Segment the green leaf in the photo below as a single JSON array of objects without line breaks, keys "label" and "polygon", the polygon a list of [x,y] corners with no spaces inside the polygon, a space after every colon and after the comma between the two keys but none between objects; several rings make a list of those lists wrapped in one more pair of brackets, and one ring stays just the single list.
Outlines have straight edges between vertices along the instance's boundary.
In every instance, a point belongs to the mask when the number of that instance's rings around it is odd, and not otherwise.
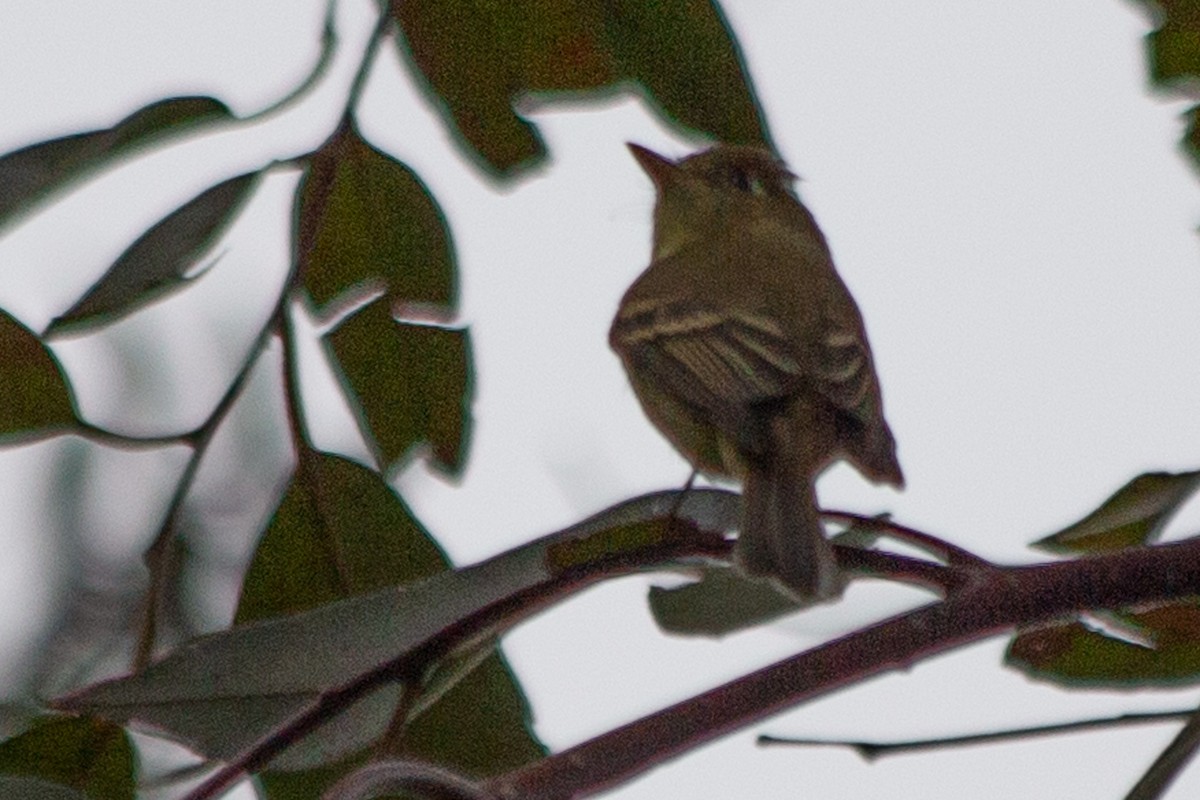
[{"label": "green leaf", "polygon": [[36,335],[8,314],[0,310],[0,436],[73,426],[76,421],[73,398],[68,383],[56,358]]},{"label": "green leaf", "polygon": [[[1200,2],[1196,0],[1141,0],[1141,4],[1158,27],[1146,36],[1149,70],[1152,81],[1161,87],[1176,89],[1188,97],[1192,97],[1191,89],[1200,77]],[[1194,106],[1187,111],[1189,126],[1183,142],[1195,166],[1200,164],[1200,136],[1197,118],[1200,109]]]},{"label": "green leaf", "polygon": [[547,538],[545,559],[548,567],[555,571],[570,570],[655,547],[686,533],[689,527],[705,532],[722,535],[736,528],[740,521],[741,498],[738,494],[720,489],[692,489],[681,492],[671,491],[654,493],[618,504],[591,517],[559,535]]},{"label": "green leaf", "polygon": [[1106,552],[1150,543],[1157,539],[1175,512],[1187,501],[1200,485],[1200,470],[1176,474],[1161,472],[1143,474],[1133,479],[1109,498],[1096,510],[1081,520],[1054,534],[1035,542],[1032,546],[1052,553],[1069,554],[1088,554]]},{"label": "green leaf", "polygon": [[474,391],[469,336],[462,330],[396,322],[384,304],[377,301],[360,310],[326,337],[350,402],[379,450],[383,465],[389,465],[421,445],[429,445],[434,465],[450,474],[458,474],[464,466],[471,423],[470,407]]},{"label": "green leaf", "polygon": [[436,763],[448,765],[467,774],[481,777],[500,773],[545,756],[548,751],[532,732],[532,713],[528,702],[506,660],[497,653],[489,657],[477,668],[461,676],[442,698],[410,724],[405,737],[406,746],[414,756]]},{"label": "green leaf", "polygon": [[665,632],[678,635],[719,637],[762,624],[799,610],[804,607],[772,587],[769,582],[747,579],[730,567],[706,567],[699,581],[672,588],[653,586],[649,592],[649,603],[656,622]]},{"label": "green leaf", "polygon": [[85,794],[69,787],[35,778],[4,775],[0,774],[0,797],[11,798],[18,798],[22,800],[90,800]]},{"label": "green leaf", "polygon": [[113,322],[180,288],[190,281],[185,274],[225,230],[252,192],[259,173],[249,173],[225,181],[208,189],[165,217],[130,246],[77,304],[53,321],[47,331],[47,335]]},{"label": "green leaf", "polygon": [[1005,662],[1021,670],[1034,679],[1074,687],[1108,687],[1121,689],[1175,687],[1200,681],[1200,602],[1190,601],[1160,606],[1147,611],[1123,612],[1116,617],[1144,643],[1134,643],[1091,629],[1080,621],[1051,625],[1021,632],[1010,643]]},{"label": "green leaf", "polygon": [[1200,166],[1200,108],[1194,107],[1187,112],[1186,117],[1188,121],[1188,127],[1183,142],[1185,148],[1192,160],[1194,166]]},{"label": "green leaf", "polygon": [[[449,563],[399,497],[373,472],[341,457],[303,451],[293,482],[260,545],[249,570],[237,616],[239,622],[291,612],[374,589],[408,582],[443,571]],[[410,714],[430,714],[430,720],[420,721],[405,736],[411,747],[427,747],[431,759],[465,768],[484,758],[489,771],[512,768],[544,753],[528,732],[528,709],[513,675],[491,641],[476,648],[474,657],[451,675],[435,674],[442,684],[437,694],[426,678]],[[273,772],[264,777],[269,785],[278,778],[292,794],[300,790],[317,792],[345,772],[324,768],[296,786],[292,776]],[[384,721],[395,712],[395,693],[378,699]],[[464,737],[462,730],[488,731]]]},{"label": "green leaf", "polygon": [[343,126],[313,157],[300,192],[300,225],[306,244],[299,250],[304,286],[320,305],[352,287],[382,280],[389,306],[401,303],[431,304],[451,311],[457,298],[455,258],[450,233],[444,215],[425,186],[409,168],[367,143],[352,125]]},{"label": "green leaf", "polygon": [[621,63],[623,76],[641,85],[667,121],[685,133],[702,135],[725,143],[769,145],[765,119],[753,90],[752,83],[734,35],[718,4],[709,0],[667,0],[653,3],[642,0],[616,0],[608,4],[609,37]]},{"label": "green leaf", "polygon": [[[547,755],[546,749],[530,731],[530,710],[506,661],[497,653],[486,658],[478,667],[466,674],[434,705],[413,722],[405,732],[404,741],[408,755],[442,765],[473,776],[483,777],[508,771]],[[259,776],[270,800],[322,800],[328,787],[375,754],[369,751],[328,766],[302,770],[271,770]]]},{"label": "green leaf", "polygon": [[[446,570],[449,562],[398,495],[374,472],[343,457],[302,449],[291,484],[257,548],[245,578],[234,624],[282,616],[381,588],[402,584]],[[393,716],[402,690],[398,684],[376,693],[322,735],[336,741],[337,752],[349,752],[369,742]],[[355,736],[358,730],[371,731],[366,738]]]},{"label": "green leaf", "polygon": [[[326,708],[321,704],[371,675],[391,677],[397,665],[428,647],[447,630],[466,619],[487,619],[469,640],[458,642],[459,650],[496,637],[544,605],[527,600],[568,569],[585,573],[591,564],[577,560],[580,553],[596,552],[596,562],[638,564],[638,551],[654,542],[609,535],[611,530],[650,523],[674,512],[677,519],[697,526],[701,520],[720,520],[719,534],[737,517],[740,501],[736,494],[714,490],[692,490],[681,503],[676,492],[661,493],[622,503],[568,529],[537,540],[470,567],[439,573],[421,581],[339,600],[284,617],[253,622],[191,641],[140,673],[91,686],[53,702],[59,709],[88,712],[119,722],[135,721],[160,728],[212,759],[228,759],[242,753],[301,713]],[[492,658],[464,678],[412,724],[404,741],[414,753],[482,774],[504,759],[513,764],[542,751],[528,730],[528,708],[502,662]],[[323,765],[357,751],[379,736],[389,722],[399,691],[386,683],[382,688],[360,689],[348,696],[356,704],[280,757],[288,768]],[[599,552],[591,545],[598,541],[627,541],[628,551]]]},{"label": "green leaf", "polygon": [[1147,35],[1147,41],[1151,75],[1155,82],[1161,84],[1174,84],[1189,79],[1193,80],[1200,77],[1200,3],[1195,0],[1156,0],[1149,2],[1143,1],[1143,5],[1160,23],[1158,28]]},{"label": "green leaf", "polygon": [[305,449],[301,453],[291,484],[257,548],[246,575],[235,620],[239,624],[307,609],[338,599],[427,577],[448,568],[447,559],[401,499],[375,472],[342,457]]},{"label": "green leaf", "polygon": [[110,128],[76,134],[32,145],[0,157],[0,226],[18,211],[30,206],[44,197],[138,147],[146,146],[159,137],[174,132],[178,133],[201,124],[233,119],[232,114],[225,105],[210,97],[179,97],[156,102],[139,110]]},{"label": "green leaf", "polygon": [[[135,767],[134,754],[128,736],[120,727],[104,721],[86,718],[44,717],[19,736],[0,743],[0,773],[37,778],[75,790],[91,800],[133,800],[135,792]],[[4,793],[4,797],[54,796]]]},{"label": "green leaf", "polygon": [[[315,706],[326,695],[428,640],[451,620],[427,613],[426,600],[451,599],[425,586],[418,589],[395,588],[342,600],[289,616],[241,625],[230,630],[195,639],[139,673],[89,687],[55,702],[62,709],[88,712],[119,722],[138,722],[161,729],[210,758],[229,760],[274,732],[280,725]],[[360,696],[355,706],[324,725],[318,734],[320,749],[309,747],[315,736],[282,756],[293,767],[326,763],[366,746],[382,732],[389,721],[401,689],[392,683]]]},{"label": "green leaf", "polygon": [[638,0],[518,0],[500,3],[477,3],[470,0],[419,0],[391,6],[404,35],[404,50],[463,147],[497,177],[507,178],[542,161],[546,150],[537,129],[513,110],[530,93],[571,98],[583,92],[610,94],[632,83],[643,87],[653,103],[665,112],[667,121],[688,131],[731,142],[764,142],[767,136],[731,31],[712,0],[665,0],[649,3]]},{"label": "green leaf", "polygon": [[[419,582],[347,598],[284,617],[244,624],[230,630],[195,639],[137,674],[93,686],[55,702],[62,709],[90,712],[115,721],[137,721],[163,729],[211,758],[229,760],[299,714],[320,706],[321,699],[392,663],[411,655],[455,622],[546,578],[533,554],[520,553],[465,570],[443,572]],[[393,683],[356,695],[358,701],[275,762],[291,769],[322,764],[357,751],[378,737],[389,723],[401,690]]]},{"label": "green leaf", "polygon": [[404,34],[407,53],[447,117],[463,148],[500,177],[543,159],[546,149],[535,127],[518,116],[512,106],[520,94],[539,84],[551,84],[558,90],[592,88],[611,83],[617,75],[605,42],[601,15],[591,10],[592,4],[573,0],[524,0],[502,3],[475,3],[468,0],[421,0],[391,6]]}]

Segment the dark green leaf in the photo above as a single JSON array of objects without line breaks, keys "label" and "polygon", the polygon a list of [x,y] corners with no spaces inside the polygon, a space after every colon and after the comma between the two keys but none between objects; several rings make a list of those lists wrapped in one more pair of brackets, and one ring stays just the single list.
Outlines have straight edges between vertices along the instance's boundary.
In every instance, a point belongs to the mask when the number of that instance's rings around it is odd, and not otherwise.
[{"label": "dark green leaf", "polygon": [[1147,611],[1126,612],[1116,616],[1124,628],[1136,633],[1140,643],[1131,642],[1091,629],[1078,621],[1047,626],[1019,633],[1010,644],[1005,661],[1036,679],[1069,686],[1109,687],[1123,689],[1176,686],[1195,683],[1200,677],[1200,604],[1194,601],[1161,606]]},{"label": "dark green leaf", "polygon": [[210,97],[182,97],[160,101],[141,109],[110,128],[72,135],[32,145],[0,157],[0,226],[17,211],[28,207],[45,196],[139,146],[145,146],[159,136],[188,129],[202,123],[233,119],[228,107]]},{"label": "dark green leaf", "polygon": [[268,800],[325,800],[327,789],[343,776],[364,764],[376,754],[368,750],[335,763],[310,769],[285,771],[272,770],[258,776]]},{"label": "dark green leaf", "polygon": [[[302,453],[293,482],[260,545],[248,572],[237,617],[239,622],[301,610],[339,598],[432,575],[445,569],[448,562],[399,497],[373,472],[347,460],[306,450]],[[514,767],[544,753],[528,732],[528,708],[502,656],[487,647],[472,664],[450,678],[449,691],[430,708],[432,686],[423,685],[416,706],[429,718],[418,720],[406,737],[411,746],[426,749],[431,759],[490,772]],[[352,765],[337,769],[321,768],[317,774],[301,773],[310,780],[297,782],[293,773],[270,772],[263,780],[292,796],[320,797],[320,791]],[[386,712],[394,713],[394,694]],[[462,730],[476,731],[463,737]]]},{"label": "dark green leaf", "polygon": [[308,450],[302,451],[290,486],[261,541],[246,575],[236,617],[237,624],[307,609],[342,598],[427,577],[445,569],[449,563],[398,495],[374,472],[344,458]]},{"label": "dark green leaf", "polygon": [[468,152],[476,156],[498,175],[506,176],[545,157],[544,145],[534,126],[517,116],[512,103],[537,82],[553,83],[557,89],[594,88],[616,78],[598,13],[584,13],[592,4],[575,0],[524,0],[506,3],[474,3],[467,0],[423,0],[391,6],[404,33],[407,52]]},{"label": "dark green leaf", "polygon": [[1174,84],[1184,80],[1194,80],[1200,77],[1200,3],[1195,0],[1143,0],[1143,4],[1160,22],[1159,27],[1147,35],[1151,75],[1154,81],[1161,84]]},{"label": "dark green leaf", "polygon": [[[1141,4],[1158,27],[1146,36],[1150,77],[1159,86],[1175,88],[1190,96],[1190,90],[1200,78],[1200,0],[1141,0]],[[1183,142],[1195,166],[1200,166],[1200,135],[1197,123],[1198,108],[1193,106],[1187,113],[1190,126]]]},{"label": "dark green leaf", "polygon": [[436,763],[445,764],[471,775],[487,776],[511,769],[546,755],[546,749],[532,732],[532,715],[528,702],[506,661],[498,653],[489,657],[478,667],[462,677],[443,698],[413,722],[406,733],[406,744],[414,755]]},{"label": "dark green leaf", "polygon": [[[412,724],[405,733],[406,755],[449,767],[459,772],[479,777],[489,776],[510,770],[546,755],[546,750],[528,731],[530,714],[527,703],[516,688],[515,679],[501,655],[494,654],[465,676],[435,705]],[[323,800],[327,787],[365,762],[369,752],[330,766],[300,771],[273,770],[259,776],[270,800]]]},{"label": "dark green leaf", "polygon": [[[137,720],[166,730],[211,758],[228,759],[245,750],[292,718],[318,704],[321,698],[380,668],[414,652],[458,620],[545,579],[541,549],[511,553],[471,569],[442,572],[422,582],[347,598],[288,616],[240,625],[230,630],[196,639],[138,674],[95,685],[57,702],[64,709],[88,711],[115,721]],[[401,687],[385,683],[281,757],[289,769],[324,764],[362,748],[383,732],[396,706]]]},{"label": "dark green leaf", "polygon": [[680,635],[719,637],[768,622],[804,607],[775,589],[767,582],[747,579],[730,567],[710,567],[703,570],[701,580],[675,588],[651,587],[649,594],[650,607],[656,622],[665,632]]},{"label": "dark green leaf", "polygon": [[250,173],[230,179],[208,189],[164,218],[132,244],[78,303],[52,322],[47,334],[112,322],[180,288],[190,280],[185,274],[224,231],[253,190],[258,173]]},{"label": "dark green leaf", "polygon": [[1098,553],[1147,544],[1156,540],[1173,515],[1192,495],[1200,484],[1200,470],[1177,474],[1161,472],[1143,474],[1133,479],[1104,502],[1100,507],[1083,519],[1052,535],[1035,542],[1032,546],[1050,552],[1067,554]]},{"label": "dark green leaf", "polygon": [[0,436],[71,426],[75,423],[74,403],[68,384],[56,359],[38,337],[5,312],[0,311]]},{"label": "dark green leaf", "polygon": [[349,124],[340,129],[313,158],[300,193],[300,224],[306,243],[300,253],[304,286],[321,305],[350,288],[368,282],[382,282],[389,305],[401,303],[424,303],[451,310],[457,298],[455,256],[445,217],[425,186],[408,167],[372,147]]},{"label": "dark green leaf", "polygon": [[722,489],[692,489],[683,493],[672,491],[654,493],[624,502],[596,514],[561,534],[546,538],[546,564],[555,571],[577,568],[584,565],[658,546],[689,528],[722,535],[736,528],[740,521],[741,495]]},{"label": "dark green leaf", "polygon": [[90,800],[87,796],[80,792],[69,787],[35,778],[4,775],[0,774],[0,797],[11,798],[18,798],[22,800]]},{"label": "dark green leaf", "polygon": [[[47,717],[35,722],[31,728],[13,739],[0,743],[0,773],[38,778],[76,790],[91,800],[134,800],[135,768],[134,754],[127,734],[119,727],[107,722],[87,718]],[[28,795],[3,794],[7,797],[24,797]]]},{"label": "dark green leaf", "polygon": [[670,0],[648,3],[637,0],[524,0],[502,3],[475,3],[468,0],[419,0],[391,6],[404,34],[405,51],[464,147],[498,177],[507,177],[544,159],[545,147],[535,127],[517,114],[514,106],[528,94],[574,97],[583,92],[613,93],[631,82],[643,87],[653,103],[663,110],[668,121],[689,131],[732,142],[765,142],[762,121],[729,27],[711,0]]},{"label": "dark green leaf", "polygon": [[[97,684],[54,702],[65,710],[90,712],[120,722],[135,720],[161,728],[216,760],[240,754],[296,715],[317,707],[330,694],[420,651],[451,625],[487,610],[512,609],[489,617],[490,627],[480,630],[468,647],[497,636],[541,606],[512,603],[555,578],[565,568],[587,568],[579,554],[596,553],[597,561],[627,558],[636,565],[638,550],[654,542],[609,535],[613,527],[633,528],[673,512],[680,521],[720,520],[719,532],[738,516],[739,496],[715,490],[692,490],[680,504],[676,492],[661,493],[623,503],[566,530],[534,541],[471,567],[442,572],[418,582],[340,600],[288,616],[251,623],[193,640],[138,674]],[[541,748],[528,732],[527,708],[501,661],[488,659],[413,723],[406,741],[414,750],[440,761],[442,756],[468,771],[485,771],[504,760],[518,761]],[[387,686],[359,699],[356,706],[283,755],[289,768],[327,764],[362,747],[382,732],[399,693]],[[627,541],[630,551],[600,552],[592,543]]]},{"label": "dark green leaf", "polygon": [[1194,167],[1200,167],[1200,108],[1194,107],[1187,112],[1188,127],[1183,142],[1184,147],[1191,158]]},{"label": "dark green leaf", "polygon": [[765,122],[736,40],[718,5],[710,0],[666,0],[658,3],[641,0],[616,0],[608,4],[609,35],[623,68],[623,75],[644,87],[650,101],[659,107],[666,120],[687,133],[698,133],[721,142],[769,145]]},{"label": "dark green leaf", "polygon": [[392,318],[385,303],[375,301],[344,322],[327,337],[348,395],[379,450],[384,465],[391,464],[422,444],[430,446],[434,465],[451,474],[458,474],[463,467],[470,428],[473,385],[469,338],[466,331],[397,322]]}]

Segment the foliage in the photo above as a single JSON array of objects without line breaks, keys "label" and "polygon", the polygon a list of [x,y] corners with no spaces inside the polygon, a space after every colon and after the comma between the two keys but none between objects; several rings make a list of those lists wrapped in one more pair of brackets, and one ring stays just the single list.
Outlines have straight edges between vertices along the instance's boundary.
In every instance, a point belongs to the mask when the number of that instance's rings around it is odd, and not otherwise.
[{"label": "foliage", "polygon": [[[943,600],[781,662],[561,753],[551,754],[532,732],[528,704],[498,645],[511,626],[599,581],[648,569],[686,568],[701,578],[682,587],[653,590],[648,602],[665,632],[719,637],[801,609],[769,588],[742,579],[727,562],[739,498],[718,489],[671,492],[624,501],[568,529],[457,570],[388,480],[409,458],[423,458],[451,477],[465,468],[473,419],[472,336],[453,323],[460,287],[452,233],[429,187],[414,170],[370,141],[354,117],[368,71],[383,45],[395,45],[438,108],[461,150],[495,183],[519,181],[548,156],[538,129],[515,110],[526,98],[594,100],[619,91],[639,91],[669,126],[695,138],[770,145],[770,138],[736,42],[718,7],[708,0],[474,3],[396,2],[385,9],[340,118],[323,143],[288,164],[304,173],[295,194],[292,266],[250,349],[206,419],[192,429],[141,437],[101,427],[82,414],[52,344],[117,323],[196,285],[219,256],[218,244],[278,164],[265,163],[198,192],[147,229],[71,307],[40,332],[0,311],[0,433],[11,446],[67,435],[119,448],[184,446],[187,460],[145,559],[149,577],[130,673],[103,681],[89,672],[0,746],[0,783],[7,796],[133,798],[140,768],[127,730],[152,730],[189,746],[212,770],[190,798],[213,797],[249,772],[268,798],[345,797],[387,786],[429,795],[582,797],[631,778],[669,757],[784,708],[990,635],[1011,635],[1007,664],[1038,680],[1065,685],[1141,688],[1199,680],[1200,541],[1154,546],[1155,536],[1198,486],[1200,473],[1140,475],[1075,525],[1037,544],[1070,560],[1021,568],[999,566],[888,519],[829,513],[847,526],[838,541],[839,561],[852,572],[918,583],[942,592]],[[179,561],[188,556],[189,502],[216,434],[228,426],[256,371],[276,369],[294,463],[242,577],[237,617],[230,629],[194,638],[172,611],[181,600]],[[212,97],[176,97],[153,102],[110,127],[38,143],[0,157],[0,225],[13,226],[65,190],[141,153],[246,124]],[[300,310],[310,307],[327,321],[321,344],[370,451],[368,465],[318,447],[302,395]],[[1150,37],[1153,77],[1165,87],[1196,79],[1200,50],[1195,8],[1184,2],[1154,5],[1162,25]],[[1180,769],[1197,744],[1182,733],[1161,761]],[[898,540],[926,552],[927,560],[875,548],[880,539]],[[1095,629],[1101,613],[1129,634],[1124,638]],[[1142,786],[1163,786],[1170,773],[1158,764]],[[416,307],[438,320],[417,322],[403,313]],[[1194,124],[1185,141],[1199,154]]]}]

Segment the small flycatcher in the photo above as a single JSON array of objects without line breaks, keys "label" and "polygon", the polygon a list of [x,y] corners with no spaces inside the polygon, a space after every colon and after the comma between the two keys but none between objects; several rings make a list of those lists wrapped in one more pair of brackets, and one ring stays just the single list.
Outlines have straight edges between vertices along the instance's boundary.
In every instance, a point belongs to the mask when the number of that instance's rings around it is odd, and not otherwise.
[{"label": "small flycatcher", "polygon": [[767,577],[804,602],[839,597],[844,585],[832,547],[825,536],[815,498],[814,479],[831,463],[843,457],[870,479],[902,488],[904,481],[891,431],[883,418],[880,389],[859,309],[835,269],[825,238],[793,189],[794,176],[765,149],[722,144],[677,162],[630,143],[632,153],[657,188],[651,263],[625,294],[608,336],[647,415],[698,470],[743,482],[743,520],[735,551],[736,564],[748,575]]}]

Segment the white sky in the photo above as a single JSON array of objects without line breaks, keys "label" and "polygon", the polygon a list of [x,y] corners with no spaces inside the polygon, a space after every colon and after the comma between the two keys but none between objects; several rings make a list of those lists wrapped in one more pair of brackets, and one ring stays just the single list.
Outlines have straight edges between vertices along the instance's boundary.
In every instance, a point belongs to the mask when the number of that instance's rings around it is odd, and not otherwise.
[{"label": "white sky", "polygon": [[[832,469],[819,484],[822,504],[872,513],[882,510],[998,561],[1034,561],[1024,544],[1075,520],[1140,470],[1195,468],[1200,461],[1195,344],[1199,337],[1195,177],[1177,150],[1183,105],[1147,93],[1143,41],[1149,23],[1126,2],[951,4],[900,0],[842,3],[729,0],[727,6],[776,139],[864,312],[909,488],[903,494],[870,486],[846,466]],[[369,138],[418,169],[452,219],[463,275],[463,320],[471,325],[477,366],[476,425],[467,480],[452,487],[415,465],[400,481],[403,493],[459,562],[474,561],[563,526],[630,495],[682,483],[688,468],[643,418],[604,337],[618,297],[648,260],[651,188],[621,144],[630,139],[675,156],[695,146],[672,138],[632,100],[536,114],[555,161],[541,174],[498,192],[455,155],[442,126],[386,52],[372,79],[359,120]],[[992,640],[796,710],[669,765],[617,793],[621,798],[1120,797],[1175,731],[1161,726],[864,762],[840,751],[755,749],[753,734],[906,738],[1060,721],[1124,710],[1194,706],[1197,693],[1062,693],[998,668],[1004,641]],[[65,132],[107,125],[154,98],[183,93],[213,93],[244,115],[262,109],[292,87],[316,57],[321,3],[108,1],[62,7],[35,3],[7,9],[0,31],[0,152]],[[539,734],[555,749],[923,600],[915,590],[856,584],[841,603],[715,643],[670,639],[656,632],[645,608],[646,578],[630,578],[597,589],[513,632],[505,647],[534,704]],[[327,134],[371,19],[366,1],[341,4],[343,48],[327,83],[301,108],[206,142],[185,144],[112,175],[21,227],[0,232],[0,305],[37,328],[66,307],[149,222],[217,179],[310,149]],[[218,378],[253,333],[238,316],[266,309],[283,266],[286,207],[296,174],[280,169],[229,238],[231,252],[194,290],[219,301],[216,311],[182,295],[107,334],[58,346],[90,418],[122,429],[165,430],[195,422],[223,389]],[[53,456],[61,442],[0,454],[0,532],[10,555],[0,567],[0,599],[10,608],[36,607],[54,555],[31,535],[48,481],[29,481],[29,458]],[[114,554],[149,535],[179,453],[105,460],[95,503],[109,510]],[[182,316],[188,329],[154,337],[147,377],[122,365],[132,342]],[[34,635],[24,614],[0,622],[6,652]],[[1193,798],[1200,789],[1198,768],[1168,796]],[[159,381],[171,387],[159,400],[142,389]],[[1195,510],[1175,528],[1195,530]]]}]

